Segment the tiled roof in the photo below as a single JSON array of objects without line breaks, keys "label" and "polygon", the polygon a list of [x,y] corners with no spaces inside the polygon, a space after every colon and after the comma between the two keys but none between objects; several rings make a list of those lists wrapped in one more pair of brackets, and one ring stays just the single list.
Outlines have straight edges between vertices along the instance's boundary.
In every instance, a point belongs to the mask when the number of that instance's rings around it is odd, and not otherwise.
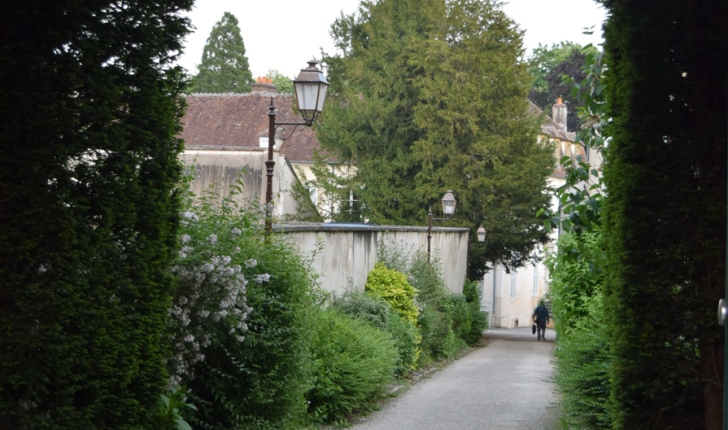
[{"label": "tiled roof", "polygon": [[[268,136],[268,112],[272,97],[276,107],[276,121],[281,122],[301,122],[301,117],[294,114],[292,107],[294,102],[292,94],[280,94],[275,92],[274,87],[270,85],[273,91],[263,91],[241,94],[191,94],[186,97],[187,109],[182,121],[184,127],[181,136],[185,141],[185,149],[234,150],[261,150],[259,143],[259,136]],[[300,126],[279,126],[275,136],[283,141],[280,152],[292,162],[313,162],[314,149],[319,149],[319,143],[314,132],[310,127]],[[545,121],[541,128],[542,133],[550,137],[573,142],[576,134],[567,131],[552,121],[549,116],[544,115]],[[529,101],[528,113],[539,117],[543,112]]]},{"label": "tiled roof", "polygon": [[[295,122],[302,121],[301,117],[293,113],[293,95],[266,91],[241,94],[192,94],[187,96],[187,109],[182,121],[184,127],[181,136],[184,140],[186,149],[206,149],[259,150],[259,135],[267,136],[269,121],[268,112],[272,97],[276,110],[276,122]],[[312,161],[313,149],[319,146],[314,132],[309,127],[297,126],[279,126],[276,135],[276,139],[283,139],[281,153],[293,162],[302,161]]]}]

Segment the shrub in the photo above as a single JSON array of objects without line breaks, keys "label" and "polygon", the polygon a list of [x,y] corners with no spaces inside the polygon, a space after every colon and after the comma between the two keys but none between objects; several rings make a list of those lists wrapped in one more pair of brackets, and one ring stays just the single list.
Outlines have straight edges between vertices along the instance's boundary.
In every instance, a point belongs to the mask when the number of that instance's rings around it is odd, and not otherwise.
[{"label": "shrub", "polygon": [[558,385],[565,422],[577,428],[611,428],[611,420],[607,410],[610,400],[609,370],[612,358],[604,326],[605,316],[602,304],[601,288],[604,282],[603,261],[600,235],[598,229],[594,232],[572,233],[561,236],[558,242],[558,252],[548,257],[547,264],[551,273],[550,291],[556,328],[559,334],[558,347],[555,353],[556,372],[554,378]]},{"label": "shrub", "polygon": [[392,269],[387,268],[383,263],[377,262],[373,270],[369,272],[365,288],[365,290],[375,296],[384,299],[403,318],[413,324],[417,323],[418,310],[414,300],[417,292],[408,282],[405,274]]},{"label": "shrub", "polygon": [[420,313],[418,327],[422,336],[422,351],[418,365],[422,366],[433,360],[452,357],[457,351],[456,337],[451,326],[451,319],[447,313],[433,306],[425,306]]},{"label": "shrub", "polygon": [[420,358],[420,365],[424,364],[431,360],[454,357],[458,350],[464,346],[463,342],[458,340],[453,329],[454,306],[451,292],[445,286],[440,267],[440,261],[438,255],[433,255],[430,262],[426,253],[418,252],[411,264],[410,271],[410,278],[413,285],[418,291],[418,301],[421,311],[418,325],[422,338],[422,354]]},{"label": "shrub", "polygon": [[309,410],[314,420],[321,422],[329,422],[342,419],[353,410],[364,407],[377,395],[391,378],[397,362],[397,351],[389,334],[366,323],[361,319],[354,319],[333,309],[317,311],[314,319],[314,328],[311,347],[315,365],[314,370],[313,386],[307,395]]},{"label": "shrub", "polygon": [[483,331],[486,329],[488,324],[487,313],[480,310],[481,297],[481,293],[478,288],[478,283],[474,281],[466,281],[463,288],[463,293],[467,302],[468,312],[470,316],[470,329],[462,334],[463,338],[468,345],[475,345],[481,340]]},{"label": "shrub", "polygon": [[575,325],[568,336],[559,338],[558,347],[555,352],[557,372],[554,377],[560,394],[564,420],[573,428],[589,428],[606,429],[611,428],[611,420],[608,409],[610,396],[609,379],[609,369],[611,358],[608,342],[604,327],[604,320],[601,305],[601,296],[588,299],[587,307],[591,309],[590,315],[580,320]]},{"label": "shrub", "polygon": [[392,337],[399,356],[395,370],[396,374],[401,376],[414,369],[419,353],[421,338],[415,326],[401,317],[389,304],[382,299],[360,292],[348,292],[341,297],[333,300],[332,307],[352,317],[357,318],[374,327],[387,331]]},{"label": "shrub", "polygon": [[465,296],[461,294],[449,294],[448,313],[452,322],[451,325],[453,331],[458,340],[457,344],[462,345],[462,348],[466,346],[465,338],[470,331],[472,326],[472,317]]},{"label": "shrub", "polygon": [[308,262],[295,253],[294,247],[275,234],[265,243],[257,214],[261,212],[254,206],[245,211],[230,198],[221,199],[213,191],[202,199],[188,199],[182,239],[183,244],[175,273],[179,274],[180,286],[172,312],[177,342],[177,359],[170,363],[170,368],[191,390],[190,397],[199,410],[190,420],[197,427],[207,429],[250,429],[299,428],[306,416],[305,394],[310,385],[310,371],[312,364],[308,350],[310,308],[314,307],[314,282]]},{"label": "shrub", "polygon": [[331,306],[343,313],[347,314],[353,318],[358,318],[375,327],[384,330],[388,327],[392,308],[387,302],[382,299],[375,296],[355,291],[348,291],[340,297],[336,297],[331,301]]}]

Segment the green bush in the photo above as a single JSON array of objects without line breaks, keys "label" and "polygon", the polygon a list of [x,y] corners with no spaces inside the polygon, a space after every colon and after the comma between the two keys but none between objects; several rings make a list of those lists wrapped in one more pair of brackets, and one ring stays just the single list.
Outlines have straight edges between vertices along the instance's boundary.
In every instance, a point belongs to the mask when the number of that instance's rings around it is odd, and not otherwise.
[{"label": "green bush", "polygon": [[383,299],[406,320],[416,325],[418,314],[418,309],[415,303],[415,297],[417,292],[407,280],[407,276],[403,273],[386,267],[383,263],[377,262],[373,270],[368,275],[365,290],[375,296]]},{"label": "green bush", "polygon": [[560,394],[564,420],[573,428],[602,429],[611,428],[611,420],[608,409],[610,397],[609,378],[609,368],[611,361],[610,352],[604,324],[604,316],[601,305],[601,295],[587,300],[587,306],[590,310],[589,316],[579,320],[571,330],[568,336],[559,338],[555,356],[556,372],[554,378]]},{"label": "green bush", "polygon": [[464,345],[463,341],[458,339],[453,329],[454,323],[453,317],[456,312],[451,292],[445,286],[440,267],[440,261],[438,255],[433,255],[429,262],[427,253],[418,252],[412,262],[410,268],[410,280],[419,293],[417,299],[421,310],[418,322],[418,327],[422,336],[422,353],[420,359],[420,366],[430,361],[454,357]]},{"label": "green bush", "polygon": [[228,198],[222,200],[213,192],[201,199],[188,199],[182,231],[182,247],[175,270],[180,285],[172,310],[175,337],[177,357],[170,364],[170,372],[191,389],[190,398],[199,410],[188,420],[200,429],[273,429],[300,428],[306,419],[305,393],[310,386],[312,362],[309,354],[310,314],[315,306],[315,281],[307,261],[297,254],[291,244],[274,234],[266,243],[257,218],[258,208],[241,209],[236,202]]},{"label": "green bush", "polygon": [[339,311],[361,320],[374,327],[387,331],[392,337],[399,356],[395,370],[396,374],[402,376],[414,369],[418,358],[421,338],[415,326],[401,318],[385,300],[360,292],[348,292],[341,297],[333,300],[332,306]]},{"label": "green bush", "polygon": [[449,294],[448,313],[452,322],[451,324],[453,332],[457,338],[458,342],[462,347],[466,346],[465,338],[470,331],[472,326],[472,321],[473,319],[464,294]]},{"label": "green bush", "polygon": [[571,233],[560,236],[558,243],[558,252],[546,259],[551,275],[550,293],[557,330],[559,334],[558,347],[555,353],[556,372],[554,378],[558,386],[565,421],[576,428],[611,428],[611,422],[607,410],[610,400],[609,369],[612,361],[610,349],[604,327],[605,317],[602,305],[601,289],[604,282],[603,261],[600,235],[598,229],[593,232]]},{"label": "green bush", "polygon": [[356,319],[332,309],[317,312],[313,320],[314,328],[311,346],[314,362],[314,371],[313,386],[308,393],[309,411],[313,419],[318,422],[330,422],[343,419],[354,410],[364,407],[379,394],[384,386],[392,377],[398,357],[392,337],[385,331],[372,327],[361,319]]},{"label": "green bush", "polygon": [[347,314],[353,318],[358,318],[375,327],[384,330],[388,327],[392,308],[387,302],[380,298],[360,292],[354,291],[349,291],[339,297],[335,297],[331,302],[331,306],[343,313]]},{"label": "green bush", "polygon": [[478,288],[478,283],[474,281],[466,281],[463,288],[463,293],[466,299],[468,310],[470,317],[470,326],[469,330],[462,333],[462,336],[466,343],[471,346],[476,344],[481,340],[483,331],[487,328],[488,322],[487,313],[480,310],[481,297],[481,293]]},{"label": "green bush", "polygon": [[453,357],[457,353],[458,347],[455,334],[452,329],[450,317],[446,311],[443,311],[433,306],[425,306],[420,313],[418,327],[422,336],[422,352],[418,364],[421,366],[425,365],[434,360]]}]

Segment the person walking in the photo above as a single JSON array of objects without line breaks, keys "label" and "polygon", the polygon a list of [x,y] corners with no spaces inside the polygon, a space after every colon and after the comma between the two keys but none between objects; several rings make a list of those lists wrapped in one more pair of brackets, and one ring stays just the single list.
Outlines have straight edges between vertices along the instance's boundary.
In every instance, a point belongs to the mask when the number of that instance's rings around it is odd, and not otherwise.
[{"label": "person walking", "polygon": [[539,305],[535,309],[533,315],[534,320],[537,326],[537,331],[538,335],[537,340],[545,340],[545,332],[546,326],[550,319],[548,310],[543,299],[539,299]]}]

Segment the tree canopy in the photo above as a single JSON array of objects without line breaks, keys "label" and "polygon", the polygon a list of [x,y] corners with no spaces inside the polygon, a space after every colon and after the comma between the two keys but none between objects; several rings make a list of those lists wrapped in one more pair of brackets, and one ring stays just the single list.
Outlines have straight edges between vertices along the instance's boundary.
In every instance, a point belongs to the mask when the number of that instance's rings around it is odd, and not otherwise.
[{"label": "tree canopy", "polygon": [[174,189],[181,175],[180,152],[181,85],[185,80],[181,69],[173,66],[190,23],[180,15],[192,7],[192,0],[79,2],[64,0],[49,2],[7,0],[0,15],[2,31],[0,59],[0,213],[0,428],[12,429],[146,428],[168,380],[164,364],[168,357],[167,314],[173,283],[169,268],[175,253],[179,199]]},{"label": "tree canopy", "polygon": [[285,75],[279,71],[274,69],[271,69],[267,71],[266,77],[270,78],[277,89],[278,93],[293,93],[293,79]]},{"label": "tree canopy", "polygon": [[[539,108],[549,113],[551,107],[559,97],[563,98],[563,102],[569,107],[567,119],[567,130],[576,131],[580,129],[580,121],[577,114],[578,108],[582,106],[579,91],[574,92],[573,82],[581,82],[586,76],[584,70],[586,56],[590,54],[594,55],[598,54],[598,50],[592,46],[583,47],[578,44],[568,41],[554,44],[550,47],[542,45],[534,49],[533,53],[528,62],[528,70],[534,78],[533,84],[528,97]],[[564,76],[569,78],[565,81]]]},{"label": "tree canopy", "polygon": [[546,179],[553,166],[551,148],[537,144],[538,120],[527,114],[527,97],[530,81],[525,64],[519,61],[522,55],[522,33],[496,2],[467,0],[447,1],[384,0],[376,3],[364,2],[357,13],[339,18],[331,27],[336,45],[343,54],[323,56],[331,85],[329,101],[317,129],[321,146],[339,161],[356,163],[356,174],[340,185],[354,196],[356,207],[341,207],[345,212],[373,222],[424,225],[429,206],[439,215],[440,199],[447,190],[453,190],[458,202],[455,217],[444,225],[470,227],[474,233],[481,224],[488,232],[486,244],[474,244],[471,261],[474,274],[481,273],[487,261],[514,267],[526,263],[534,246],[545,241],[546,236],[535,215],[538,208],[547,205]]},{"label": "tree canopy", "polygon": [[193,78],[191,92],[198,93],[243,93],[250,92],[253,79],[241,34],[237,18],[229,12],[225,12],[221,20],[214,25],[203,51],[202,60],[198,66],[198,74]]}]

